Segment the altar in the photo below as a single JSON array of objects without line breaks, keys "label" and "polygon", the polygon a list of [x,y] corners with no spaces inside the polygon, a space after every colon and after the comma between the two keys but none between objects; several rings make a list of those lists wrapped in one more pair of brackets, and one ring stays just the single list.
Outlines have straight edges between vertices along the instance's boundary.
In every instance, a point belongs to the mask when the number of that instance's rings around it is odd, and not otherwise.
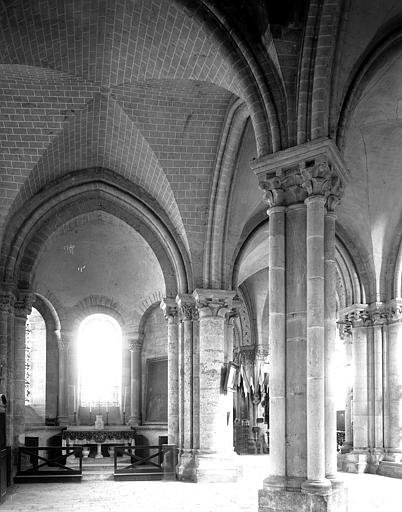
[{"label": "altar", "polygon": [[[102,444],[115,445],[121,445],[134,446],[135,442],[134,438],[135,430],[126,426],[105,426],[101,429],[97,429],[93,426],[68,426],[62,433],[62,442],[63,446],[97,444],[97,453],[95,458],[102,458],[101,448]],[[83,456],[88,458],[88,452]]]}]

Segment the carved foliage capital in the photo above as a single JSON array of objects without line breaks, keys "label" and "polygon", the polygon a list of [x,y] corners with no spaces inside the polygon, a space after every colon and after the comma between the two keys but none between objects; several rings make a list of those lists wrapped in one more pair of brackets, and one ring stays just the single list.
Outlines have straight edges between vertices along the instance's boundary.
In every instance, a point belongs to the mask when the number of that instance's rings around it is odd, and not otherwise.
[{"label": "carved foliage capital", "polygon": [[264,199],[270,209],[271,208],[277,206],[281,206],[285,204],[285,191],[283,187],[282,179],[278,176],[273,176],[273,177],[265,179],[260,180],[259,185],[264,193]]},{"label": "carved foliage capital", "polygon": [[276,170],[271,168],[267,173],[261,172],[258,175],[260,188],[264,191],[264,197],[270,208],[277,206],[287,206],[293,204],[304,202],[307,197],[314,196],[324,196],[326,205],[328,211],[334,211],[342,196],[344,191],[343,183],[339,173],[333,164],[331,159],[328,155],[322,154],[307,158],[302,158],[297,162],[294,161],[286,166],[280,167],[280,161]]},{"label": "carved foliage capital", "polygon": [[302,178],[300,173],[297,168],[292,168],[284,170],[282,169],[277,170],[275,175],[259,176],[259,186],[264,192],[264,198],[270,208],[277,206],[284,206],[296,203],[303,202],[306,197],[306,193],[302,186]]},{"label": "carved foliage capital", "polygon": [[402,304],[398,301],[391,301],[386,303],[374,303],[367,307],[356,307],[355,309],[348,312],[344,315],[345,324],[344,325],[344,332],[349,333],[352,327],[381,325],[389,323],[402,321]]},{"label": "carved foliage capital", "polygon": [[182,294],[177,297],[177,301],[178,309],[182,321],[187,321],[198,320],[198,312],[195,301],[193,296],[189,294]]},{"label": "carved foliage capital", "polygon": [[389,322],[402,322],[402,302],[399,300],[394,300],[389,302],[388,309],[388,318]]},{"label": "carved foliage capital", "polygon": [[14,312],[17,317],[26,317],[30,314],[32,310],[32,306],[35,299],[34,293],[28,291],[24,291],[18,293],[17,299],[14,304]]},{"label": "carved foliage capital", "polygon": [[144,336],[144,335],[139,333],[139,334],[130,337],[128,341],[128,350],[131,352],[141,351],[143,346]]},{"label": "carved foliage capital", "polygon": [[300,167],[300,172],[302,176],[302,186],[306,191],[308,196],[317,195],[326,197],[326,203],[328,211],[333,211],[339,202],[342,196],[344,191],[342,182],[339,176],[335,171],[330,163],[326,160],[318,160],[312,165],[308,166],[304,162]]},{"label": "carved foliage capital", "polygon": [[178,307],[175,300],[173,299],[168,298],[164,298],[161,302],[160,306],[164,314],[165,318],[168,322],[173,322],[177,321],[178,311]]},{"label": "carved foliage capital", "polygon": [[240,301],[233,291],[198,289],[194,291],[195,302],[201,318],[206,317],[218,317],[227,318],[227,315],[231,315],[235,313],[240,304]]},{"label": "carved foliage capital", "polygon": [[0,312],[11,313],[13,310],[15,299],[14,295],[10,292],[7,291],[3,292],[4,291],[0,292]]}]

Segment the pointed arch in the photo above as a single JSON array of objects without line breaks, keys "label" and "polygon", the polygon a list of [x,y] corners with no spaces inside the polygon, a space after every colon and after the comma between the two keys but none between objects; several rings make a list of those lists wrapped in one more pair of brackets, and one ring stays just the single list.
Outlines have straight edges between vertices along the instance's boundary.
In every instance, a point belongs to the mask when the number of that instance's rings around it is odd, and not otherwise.
[{"label": "pointed arch", "polygon": [[106,169],[86,169],[66,176],[54,182],[52,187],[44,189],[24,205],[9,222],[3,240],[0,262],[0,278],[5,282],[14,282],[22,289],[28,289],[32,286],[34,264],[48,237],[59,227],[77,216],[97,210],[108,212],[124,221],[140,233],[152,248],[161,266],[165,281],[167,294],[174,295],[180,292],[186,293],[192,285],[192,275],[188,254],[175,235],[175,230],[163,210],[144,190],[121,177]]}]

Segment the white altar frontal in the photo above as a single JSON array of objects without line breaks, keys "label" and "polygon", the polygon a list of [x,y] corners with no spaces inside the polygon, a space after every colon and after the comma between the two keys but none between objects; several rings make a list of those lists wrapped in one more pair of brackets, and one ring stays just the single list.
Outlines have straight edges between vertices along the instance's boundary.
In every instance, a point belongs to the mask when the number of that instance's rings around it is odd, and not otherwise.
[{"label": "white altar frontal", "polygon": [[[105,426],[101,429],[98,429],[93,426],[68,426],[62,433],[62,442],[63,446],[80,445],[86,445],[97,444],[97,453],[95,458],[102,458],[101,448],[102,444],[112,445],[121,445],[134,446],[135,442],[134,438],[135,430],[126,426]],[[88,450],[84,455],[84,457],[88,457]]]}]

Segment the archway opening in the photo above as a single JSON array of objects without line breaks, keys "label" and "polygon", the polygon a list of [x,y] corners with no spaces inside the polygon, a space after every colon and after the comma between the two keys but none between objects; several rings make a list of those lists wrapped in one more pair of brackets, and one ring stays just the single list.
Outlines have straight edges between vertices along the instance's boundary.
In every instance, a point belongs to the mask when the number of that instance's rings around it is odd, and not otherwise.
[{"label": "archway opening", "polygon": [[79,328],[78,343],[78,398],[81,406],[91,408],[102,407],[120,407],[122,372],[122,333],[120,325],[113,317],[105,314],[93,314],[84,319]]}]

